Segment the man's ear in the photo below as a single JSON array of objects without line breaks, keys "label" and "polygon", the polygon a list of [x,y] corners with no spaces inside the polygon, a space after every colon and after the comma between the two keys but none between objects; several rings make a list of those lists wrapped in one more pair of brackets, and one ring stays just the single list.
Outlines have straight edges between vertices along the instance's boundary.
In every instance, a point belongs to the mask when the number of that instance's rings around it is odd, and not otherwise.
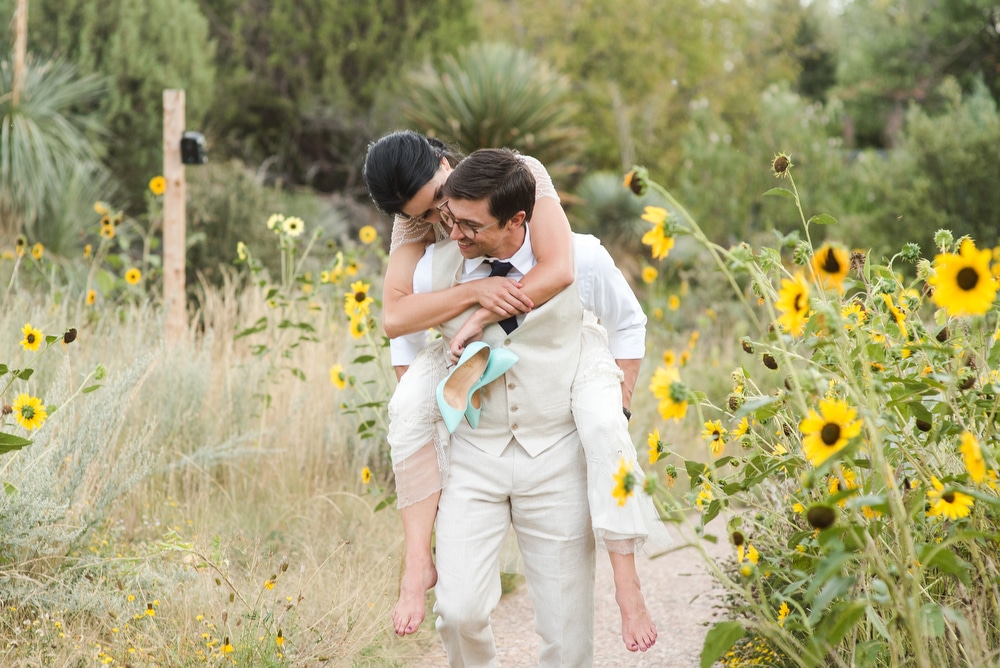
[{"label": "man's ear", "polygon": [[522,226],[526,221],[526,214],[523,210],[518,212],[508,220],[507,226],[516,229],[518,226]]}]

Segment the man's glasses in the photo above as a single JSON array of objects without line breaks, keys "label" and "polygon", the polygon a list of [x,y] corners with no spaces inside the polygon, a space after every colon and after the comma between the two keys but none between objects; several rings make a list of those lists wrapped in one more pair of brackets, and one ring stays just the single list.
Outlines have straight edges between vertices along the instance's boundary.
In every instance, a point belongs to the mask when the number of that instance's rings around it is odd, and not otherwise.
[{"label": "man's glasses", "polygon": [[474,226],[462,221],[458,220],[450,210],[448,206],[448,200],[447,200],[437,207],[442,223],[450,232],[453,228],[457,227],[465,237],[475,239],[479,232],[490,228],[499,225],[500,221],[483,226]]}]

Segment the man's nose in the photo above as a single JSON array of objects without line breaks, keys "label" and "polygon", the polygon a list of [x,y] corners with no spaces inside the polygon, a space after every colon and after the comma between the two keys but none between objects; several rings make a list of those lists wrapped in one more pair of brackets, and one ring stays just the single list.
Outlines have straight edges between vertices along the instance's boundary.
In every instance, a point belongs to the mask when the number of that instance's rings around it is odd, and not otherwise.
[{"label": "man's nose", "polygon": [[466,235],[463,233],[458,225],[453,225],[450,230],[449,235],[450,239],[458,241],[466,238]]}]

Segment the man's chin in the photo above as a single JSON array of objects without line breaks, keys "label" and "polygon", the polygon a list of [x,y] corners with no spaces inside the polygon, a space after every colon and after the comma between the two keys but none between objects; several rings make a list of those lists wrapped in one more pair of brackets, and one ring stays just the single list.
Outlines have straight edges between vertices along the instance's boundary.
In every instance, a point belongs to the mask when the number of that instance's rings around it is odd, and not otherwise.
[{"label": "man's chin", "polygon": [[473,259],[480,256],[481,254],[478,249],[478,244],[465,244],[462,242],[456,242],[463,257],[467,259]]}]

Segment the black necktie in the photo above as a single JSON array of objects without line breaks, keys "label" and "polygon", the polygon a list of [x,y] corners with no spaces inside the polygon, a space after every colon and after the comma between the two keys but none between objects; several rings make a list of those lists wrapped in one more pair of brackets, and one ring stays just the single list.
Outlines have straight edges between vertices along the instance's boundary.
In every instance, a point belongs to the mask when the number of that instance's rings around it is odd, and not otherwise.
[{"label": "black necktie", "polygon": [[[498,261],[491,261],[490,276],[506,276],[511,270],[513,266],[510,262]],[[512,316],[501,321],[499,323],[506,333],[510,333],[516,329],[518,325],[516,316]]]}]

